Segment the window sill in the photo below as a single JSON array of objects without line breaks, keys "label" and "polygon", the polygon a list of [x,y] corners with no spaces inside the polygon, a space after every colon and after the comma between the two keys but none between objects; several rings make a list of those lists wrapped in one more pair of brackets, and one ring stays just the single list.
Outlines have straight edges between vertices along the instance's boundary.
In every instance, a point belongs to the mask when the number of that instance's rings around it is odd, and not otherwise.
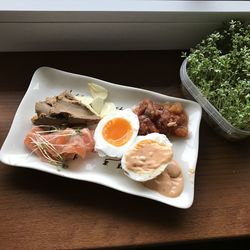
[{"label": "window sill", "polygon": [[96,0],[88,1],[70,0],[53,1],[45,0],[38,2],[33,0],[19,1],[10,0],[5,3],[0,5],[0,30],[1,34],[0,47],[0,51],[28,51],[59,50],[146,50],[185,49],[193,46],[209,33],[220,26],[221,22],[232,18],[239,19],[250,20],[250,3],[246,1],[159,1],[145,0],[121,1],[113,0],[100,1]]}]

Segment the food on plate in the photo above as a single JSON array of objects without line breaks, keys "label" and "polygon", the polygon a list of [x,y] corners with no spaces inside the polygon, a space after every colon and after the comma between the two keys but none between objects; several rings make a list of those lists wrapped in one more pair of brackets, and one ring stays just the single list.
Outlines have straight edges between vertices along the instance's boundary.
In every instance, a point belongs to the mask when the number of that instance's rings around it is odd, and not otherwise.
[{"label": "food on plate", "polygon": [[172,103],[165,103],[161,104],[153,102],[154,101],[147,99],[142,100],[137,106],[135,106],[133,110],[137,115],[139,119],[140,123],[139,135],[144,135],[155,132],[164,134],[168,134],[180,137],[188,137],[188,117],[183,108],[182,104],[178,102]]},{"label": "food on plate", "polygon": [[33,153],[34,153],[42,160],[54,165],[59,166],[65,168],[69,160],[72,160],[79,156],[83,159],[85,157],[87,152],[90,152],[94,150],[93,132],[87,128],[77,129],[68,128],[64,129],[50,128],[46,126],[34,126],[28,133],[25,138],[24,141],[25,146]]},{"label": "food on plate", "polygon": [[173,158],[173,154],[172,145],[166,136],[167,135],[156,133],[152,133],[144,136],[138,136],[135,141],[135,142],[123,155],[121,162],[121,166],[127,176],[136,181],[141,182],[148,188],[158,192],[165,196],[172,197],[176,197],[180,195],[183,190],[184,181],[181,168],[177,162]]},{"label": "food on plate", "polygon": [[124,110],[118,110],[104,117],[98,124],[95,130],[94,135],[95,145],[95,149],[100,156],[107,156],[121,158],[125,150],[127,150],[134,141],[138,133],[139,127],[139,121],[137,115],[130,109],[126,109]]},{"label": "food on plate", "polygon": [[[188,118],[181,104],[177,102],[160,104],[148,99],[145,99],[132,109],[117,110],[115,104],[111,102],[106,102],[108,95],[108,91],[101,86],[91,83],[88,85],[91,96],[84,95],[73,95],[70,91],[66,90],[57,96],[47,97],[45,101],[40,101],[35,104],[36,115],[31,118],[34,125],[24,139],[25,146],[42,160],[51,164],[64,168],[68,166],[69,161],[73,160],[78,156],[84,159],[88,152],[94,152],[103,157],[107,156],[114,160],[121,161],[120,165],[124,173],[130,178],[163,195],[173,197],[177,196],[182,192],[183,186],[183,178],[181,168],[173,159],[173,153],[172,144],[168,139],[166,134],[174,135],[185,138],[188,134],[187,124]],[[88,129],[91,125],[92,130]]]},{"label": "food on plate", "polygon": [[38,125],[51,125],[58,126],[62,125],[73,126],[88,125],[97,123],[100,119],[100,117],[93,113],[79,102],[71,92],[66,90],[57,96],[47,97],[45,101],[40,101],[36,103],[35,107],[36,115],[32,117],[33,124]]},{"label": "food on plate", "polygon": [[99,97],[100,98],[104,100],[108,97],[108,93],[107,89],[97,84],[93,83],[88,83],[89,90],[93,98]]},{"label": "food on plate", "polygon": [[168,164],[168,165],[164,172],[160,175],[158,176],[154,179],[144,182],[143,184],[150,189],[154,190],[165,196],[170,197],[175,197],[179,196],[182,192],[184,187],[184,180],[181,168],[177,162],[173,160]]},{"label": "food on plate", "polygon": [[166,136],[162,134],[156,133],[152,133],[145,136],[138,136],[135,142],[124,154],[121,161],[121,166],[127,176],[136,181],[143,182],[154,178],[159,175],[167,168],[169,163],[172,159],[173,155],[172,145]]},{"label": "food on plate", "polygon": [[88,83],[89,90],[92,96],[92,97],[84,95],[85,96],[75,96],[76,99],[83,105],[92,112],[98,116],[103,117],[115,111],[116,107],[114,103],[104,101],[107,99],[108,95],[108,90],[103,87],[99,85],[92,83]]}]

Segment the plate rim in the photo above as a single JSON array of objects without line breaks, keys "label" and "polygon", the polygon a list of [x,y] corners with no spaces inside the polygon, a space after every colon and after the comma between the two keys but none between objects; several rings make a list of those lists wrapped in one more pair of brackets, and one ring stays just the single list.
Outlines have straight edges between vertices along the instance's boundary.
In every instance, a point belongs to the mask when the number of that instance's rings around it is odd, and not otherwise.
[{"label": "plate rim", "polygon": [[[19,104],[11,123],[10,128],[1,147],[0,152],[0,161],[5,164],[10,166],[26,168],[39,171],[48,173],[67,178],[94,183],[100,185],[128,194],[153,200],[171,206],[178,208],[185,209],[189,208],[192,206],[194,199],[194,192],[195,172],[197,164],[199,148],[200,126],[201,122],[202,110],[200,105],[196,102],[178,97],[175,97],[156,92],[151,90],[130,86],[115,83],[89,76],[73,73],[59,69],[46,66],[42,66],[35,70],[30,81],[30,83]],[[28,166],[22,163],[18,164],[11,164],[8,159],[8,155],[4,154],[4,149],[13,128],[13,125],[18,114],[25,102],[28,97],[28,93],[32,88],[35,77],[43,71],[47,72],[45,71],[47,70],[61,74],[66,74],[70,76],[84,78],[93,81],[101,82],[110,86],[111,87],[122,88],[127,89],[131,91],[138,91],[142,92],[159,97],[171,99],[177,101],[183,102],[194,106],[198,110],[197,125],[197,137],[194,144],[197,144],[197,149],[195,152],[194,166],[193,185],[191,196],[186,205],[187,206],[176,206],[172,204],[166,203],[160,200],[147,197],[143,195],[134,194],[128,191],[128,192],[115,187],[110,186],[100,182],[86,179],[82,178],[75,178],[71,176],[64,176],[61,171],[53,172],[54,173],[39,168]],[[177,197],[172,198],[167,197],[171,199],[176,199]]]}]

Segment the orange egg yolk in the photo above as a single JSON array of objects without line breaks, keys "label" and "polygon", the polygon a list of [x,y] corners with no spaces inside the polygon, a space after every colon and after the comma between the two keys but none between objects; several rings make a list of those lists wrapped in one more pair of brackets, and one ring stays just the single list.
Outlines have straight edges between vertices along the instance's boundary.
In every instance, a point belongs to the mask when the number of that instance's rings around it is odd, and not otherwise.
[{"label": "orange egg yolk", "polygon": [[127,143],[131,137],[133,133],[132,132],[132,128],[130,122],[123,118],[114,118],[106,123],[103,129],[102,134],[104,139],[111,144],[115,146],[121,146]]}]

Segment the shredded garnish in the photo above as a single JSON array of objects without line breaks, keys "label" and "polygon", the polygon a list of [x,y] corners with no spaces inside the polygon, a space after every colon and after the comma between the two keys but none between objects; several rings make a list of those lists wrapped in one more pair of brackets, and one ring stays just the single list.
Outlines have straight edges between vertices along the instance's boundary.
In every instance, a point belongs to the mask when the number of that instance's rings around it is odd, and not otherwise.
[{"label": "shredded garnish", "polygon": [[[68,167],[67,166],[66,160],[61,156],[53,145],[47,140],[43,137],[41,136],[39,132],[43,132],[44,131],[34,132],[36,140],[31,137],[29,138],[33,141],[31,142],[36,146],[32,153],[36,151],[36,150],[40,150],[39,151],[44,158],[45,159],[51,164],[64,168]],[[56,156],[52,156],[50,152],[50,151],[54,153],[55,155]],[[57,145],[60,146],[64,146],[62,145]],[[61,136],[63,135],[59,135],[57,136]]]},{"label": "shredded garnish", "polygon": [[[51,130],[45,130],[35,131],[31,134],[35,135],[29,137],[34,148],[31,153],[31,154],[36,152],[39,151],[39,154],[49,163],[62,168],[66,168],[68,167],[67,160],[58,152],[57,148],[62,148],[66,146],[65,144],[51,143],[51,141],[56,139],[60,137],[65,137],[78,135],[82,135],[82,133],[81,128],[77,128],[70,130],[70,132],[62,134],[54,134],[54,136],[48,139],[47,139],[43,136],[47,134],[52,134],[61,130],[60,128],[50,126],[42,125],[37,127],[45,128],[49,128]],[[72,158],[74,159],[77,157],[75,156]]]}]

